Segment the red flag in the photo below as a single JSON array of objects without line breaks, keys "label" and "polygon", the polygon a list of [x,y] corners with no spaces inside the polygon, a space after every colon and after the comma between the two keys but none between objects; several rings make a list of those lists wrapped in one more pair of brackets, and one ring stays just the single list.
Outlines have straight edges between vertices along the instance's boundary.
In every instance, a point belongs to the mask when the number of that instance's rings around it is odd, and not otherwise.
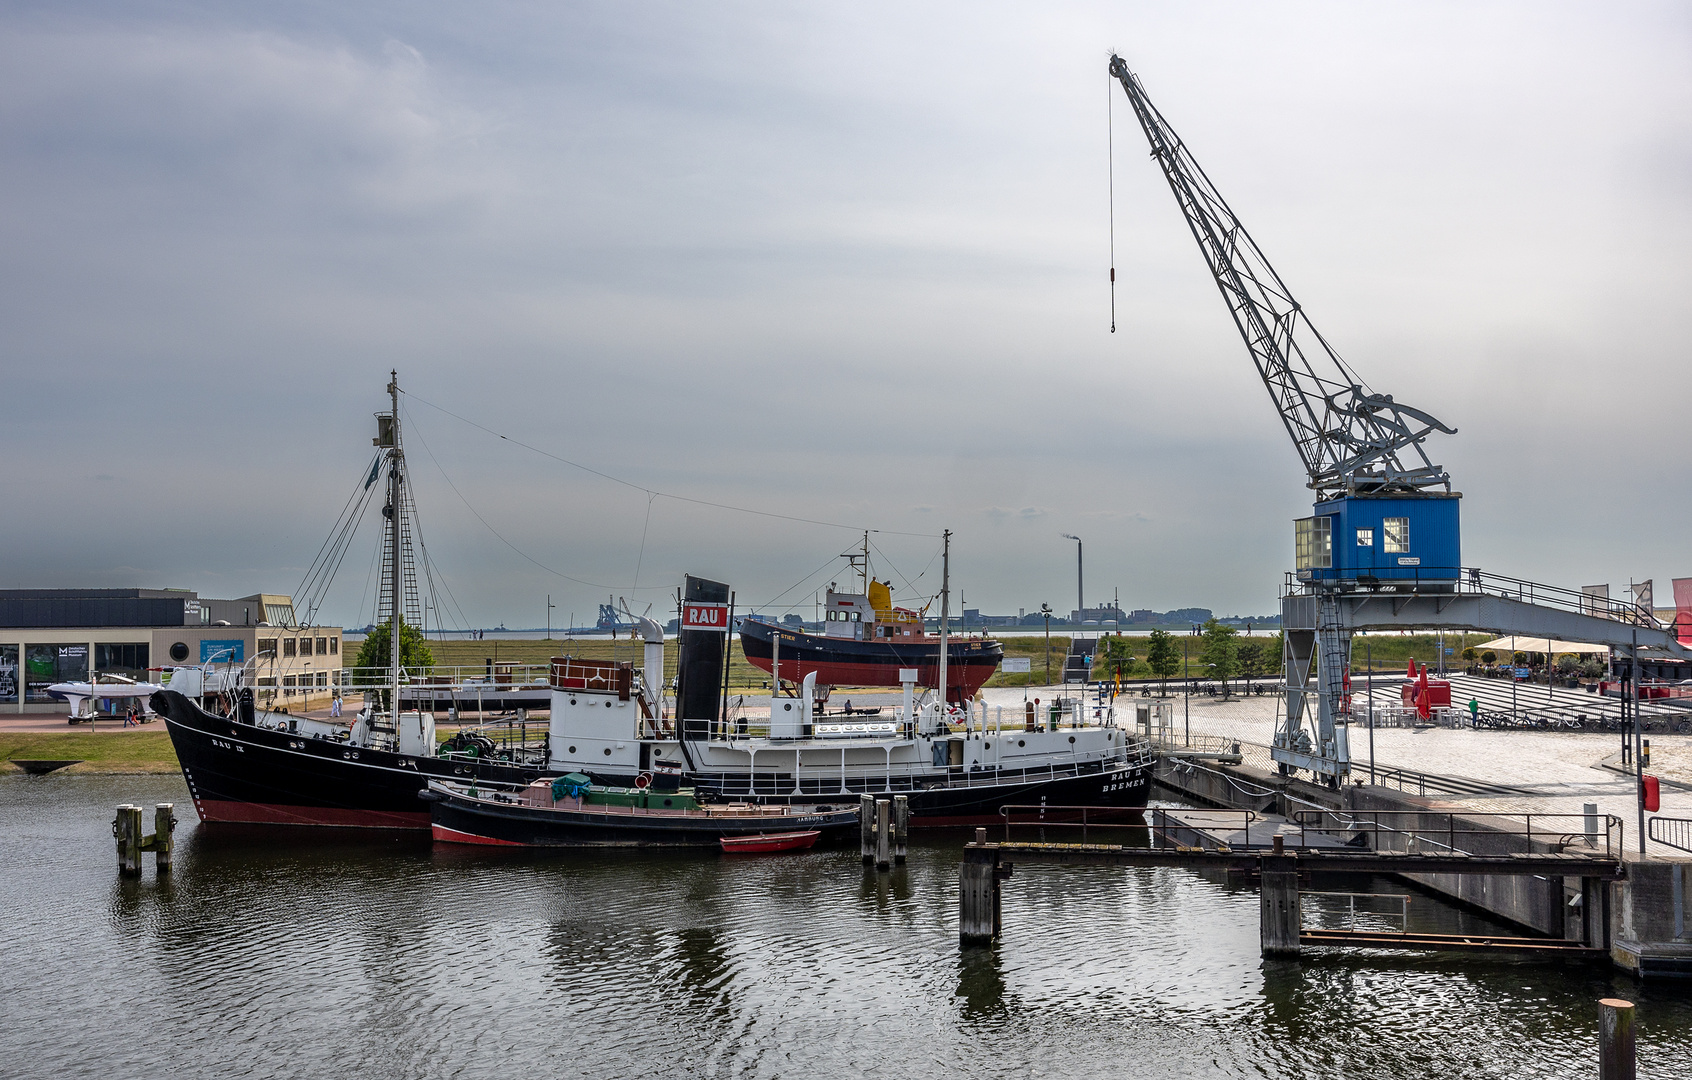
[{"label": "red flag", "polygon": [[1428,681],[1426,666],[1422,666],[1417,683],[1416,702],[1418,716],[1424,719],[1431,717],[1431,694]]}]

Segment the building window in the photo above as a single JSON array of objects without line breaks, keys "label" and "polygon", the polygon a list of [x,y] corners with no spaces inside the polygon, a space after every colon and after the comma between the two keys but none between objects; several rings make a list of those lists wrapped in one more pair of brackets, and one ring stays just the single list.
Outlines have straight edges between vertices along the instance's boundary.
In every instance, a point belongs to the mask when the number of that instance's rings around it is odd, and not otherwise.
[{"label": "building window", "polygon": [[27,700],[31,702],[50,702],[59,700],[48,694],[46,687],[56,682],[87,681],[89,677],[89,649],[87,644],[65,644],[31,645],[27,644],[23,646],[24,658],[24,681]]},{"label": "building window", "polygon": [[329,683],[328,677],[329,673],[325,671],[316,673],[316,685],[319,687],[327,687]]},{"label": "building window", "polygon": [[126,642],[122,643],[95,643],[95,668],[96,672],[118,674],[144,682],[149,664],[149,643]]},{"label": "building window", "polygon": [[325,637],[317,637],[315,640],[315,651],[316,655],[327,655],[328,651],[328,639]]},{"label": "building window", "polygon": [[1373,536],[1374,530],[1371,528],[1358,528],[1355,533],[1356,539],[1356,546],[1373,548]]},{"label": "building window", "polygon": [[1327,515],[1295,520],[1295,570],[1331,569],[1333,565],[1332,552],[1331,518]]},{"label": "building window", "polygon": [[338,655],[339,649],[339,637],[329,637],[329,649],[330,655]]},{"label": "building window", "polygon": [[293,638],[281,639],[283,648],[282,656],[286,657],[295,657],[297,650],[297,641]]},{"label": "building window", "polygon": [[18,646],[14,645],[0,645],[0,703],[17,703],[20,681]]},{"label": "building window", "polygon": [[277,684],[277,679],[273,676],[262,676],[257,679],[257,686],[261,688],[275,688]]},{"label": "building window", "polygon": [[257,642],[258,652],[262,655],[267,653],[269,658],[274,659],[277,654],[277,638],[259,638]]},{"label": "building window", "polygon": [[1408,553],[1410,549],[1408,518],[1386,518],[1383,522],[1383,530],[1384,552],[1389,553]]}]

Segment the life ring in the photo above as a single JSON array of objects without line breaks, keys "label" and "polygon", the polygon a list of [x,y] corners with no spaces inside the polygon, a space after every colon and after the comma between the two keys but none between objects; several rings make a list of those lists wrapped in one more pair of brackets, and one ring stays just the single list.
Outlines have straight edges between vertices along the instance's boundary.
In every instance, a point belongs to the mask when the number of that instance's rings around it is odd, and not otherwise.
[{"label": "life ring", "polygon": [[653,781],[653,777],[651,773],[642,772],[635,777],[634,785],[636,789],[644,791],[650,787]]}]

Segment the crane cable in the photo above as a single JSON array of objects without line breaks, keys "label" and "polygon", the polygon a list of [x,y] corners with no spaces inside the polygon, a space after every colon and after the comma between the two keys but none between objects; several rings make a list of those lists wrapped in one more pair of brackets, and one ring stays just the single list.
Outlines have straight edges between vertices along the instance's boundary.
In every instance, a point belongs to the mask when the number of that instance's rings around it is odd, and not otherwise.
[{"label": "crane cable", "polygon": [[1107,179],[1109,214],[1109,257],[1110,307],[1111,317],[1110,332],[1114,334],[1116,330],[1115,303],[1114,230],[1114,162],[1113,139],[1113,79],[1107,75]]}]

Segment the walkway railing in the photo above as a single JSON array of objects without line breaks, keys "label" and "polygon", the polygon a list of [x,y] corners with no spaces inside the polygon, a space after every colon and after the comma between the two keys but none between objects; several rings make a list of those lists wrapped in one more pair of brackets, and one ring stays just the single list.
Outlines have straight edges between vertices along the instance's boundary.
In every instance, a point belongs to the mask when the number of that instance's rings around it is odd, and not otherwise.
[{"label": "walkway railing", "polygon": [[1680,850],[1692,851],[1692,819],[1668,818],[1652,816],[1647,823],[1648,837],[1652,840]]}]

